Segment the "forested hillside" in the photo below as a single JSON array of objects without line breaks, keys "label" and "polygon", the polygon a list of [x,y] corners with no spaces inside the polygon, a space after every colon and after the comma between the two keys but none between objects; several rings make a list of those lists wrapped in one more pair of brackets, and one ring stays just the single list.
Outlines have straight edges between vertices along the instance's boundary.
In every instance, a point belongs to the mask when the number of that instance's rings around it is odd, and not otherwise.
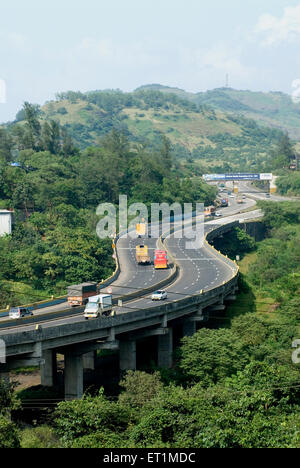
[{"label": "forested hillside", "polygon": [[207,205],[212,203],[215,197],[215,190],[199,179],[184,178],[180,166],[175,164],[169,141],[162,135],[155,149],[146,145],[135,145],[124,132],[113,130],[98,141],[98,145],[81,150],[77,149],[67,131],[57,121],[39,121],[40,112],[37,107],[26,103],[24,107],[24,124],[7,129],[0,129],[0,208],[14,209],[16,221],[12,236],[0,237],[0,307],[22,303],[58,293],[65,293],[67,284],[91,280],[98,281],[110,275],[114,267],[110,240],[100,240],[96,235],[96,207],[102,202],[118,203],[120,194],[127,194],[129,203],[137,201],[149,204],[153,202],[203,202]]},{"label": "forested hillside", "polygon": [[[118,91],[69,92],[57,94],[57,100],[45,104],[39,111],[40,123],[52,120],[59,122],[62,127],[73,139],[76,145],[83,149],[90,145],[97,144],[98,140],[114,128],[124,132],[135,144],[157,148],[162,134],[166,135],[172,144],[175,157],[186,160],[190,163],[195,162],[195,166],[200,170],[207,171],[212,167],[216,170],[269,170],[270,160],[269,152],[282,136],[281,132],[275,129],[260,126],[254,121],[243,116],[231,115],[200,102],[200,99],[191,99],[191,94],[174,93],[172,87],[165,92],[146,87],[139,89],[132,93],[125,93]],[[17,122],[8,126],[13,133],[22,133],[24,109],[17,114]]]},{"label": "forested hillside", "polygon": [[293,100],[292,97],[281,92],[255,92],[248,90],[236,90],[232,88],[220,88],[198,93],[192,93],[176,88],[172,88],[160,85],[150,85],[139,88],[145,90],[154,90],[166,93],[173,93],[180,97],[198,105],[207,106],[216,110],[227,113],[246,117],[248,119],[252,119],[261,125],[278,129],[288,133],[291,138],[298,141],[300,140],[300,104],[299,100]]}]

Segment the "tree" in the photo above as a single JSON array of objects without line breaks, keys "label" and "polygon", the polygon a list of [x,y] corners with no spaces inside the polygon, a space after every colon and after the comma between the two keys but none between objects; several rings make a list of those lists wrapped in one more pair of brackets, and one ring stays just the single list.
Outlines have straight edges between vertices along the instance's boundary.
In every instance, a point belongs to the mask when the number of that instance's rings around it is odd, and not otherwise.
[{"label": "tree", "polygon": [[0,415],[0,448],[19,448],[20,446],[20,441],[18,432],[15,424],[10,421],[1,414]]},{"label": "tree", "polygon": [[206,386],[218,382],[242,369],[249,359],[245,345],[236,333],[229,329],[224,329],[212,330],[203,328],[191,337],[187,337],[183,338],[180,350],[180,360],[179,367],[183,372],[187,380],[194,383],[199,382]]},{"label": "tree", "polygon": [[11,137],[8,133],[5,128],[0,128],[0,155],[4,156],[5,160],[8,162],[12,160],[13,141]]},{"label": "tree", "polygon": [[18,448],[20,444],[19,436],[16,425],[10,421],[10,414],[12,410],[16,410],[20,407],[20,403],[16,396],[15,391],[15,385],[8,382],[3,379],[0,379],[0,448]]},{"label": "tree", "polygon": [[44,151],[48,151],[52,154],[58,154],[60,151],[60,128],[58,123],[51,119],[50,124],[46,121],[43,125],[42,130],[42,144]]},{"label": "tree", "polygon": [[80,400],[59,403],[54,415],[54,422],[57,433],[66,446],[70,446],[73,440],[86,435],[93,434],[97,432],[110,431],[117,433],[123,432],[127,427],[130,417],[130,411],[126,408],[114,402],[111,402],[103,395],[103,388],[96,397],[85,396]]},{"label": "tree", "polygon": [[134,408],[139,408],[143,406],[151,400],[163,387],[163,385],[161,381],[159,371],[152,374],[149,374],[145,372],[137,371],[128,371],[125,376],[123,380],[121,380],[119,385],[125,390],[120,394],[119,399],[120,404]]},{"label": "tree", "polygon": [[289,134],[284,134],[280,139],[276,148],[272,152],[273,162],[274,168],[283,168],[288,166],[291,160],[295,158],[295,153],[293,145],[288,135]]},{"label": "tree", "polygon": [[39,121],[40,109],[39,105],[30,104],[29,102],[24,102],[23,108],[25,115],[26,127],[28,138],[27,142],[30,146],[28,147],[36,150],[40,148],[41,126]]}]

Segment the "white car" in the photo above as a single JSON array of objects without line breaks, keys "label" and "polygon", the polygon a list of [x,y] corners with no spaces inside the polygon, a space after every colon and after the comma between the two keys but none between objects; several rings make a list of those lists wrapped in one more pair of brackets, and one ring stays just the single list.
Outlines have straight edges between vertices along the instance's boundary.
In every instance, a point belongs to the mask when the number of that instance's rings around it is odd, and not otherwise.
[{"label": "white car", "polygon": [[216,211],[215,214],[215,216],[220,217],[222,216],[222,213],[220,211]]},{"label": "white car", "polygon": [[152,301],[155,300],[163,300],[167,298],[167,292],[163,290],[158,290],[153,293],[151,299],[152,297]]},{"label": "white car", "polygon": [[12,307],[9,311],[9,318],[14,319],[18,319],[29,316],[33,316],[32,308],[18,307]]},{"label": "white car", "polygon": [[231,194],[230,193],[229,198],[235,198],[235,196]]}]

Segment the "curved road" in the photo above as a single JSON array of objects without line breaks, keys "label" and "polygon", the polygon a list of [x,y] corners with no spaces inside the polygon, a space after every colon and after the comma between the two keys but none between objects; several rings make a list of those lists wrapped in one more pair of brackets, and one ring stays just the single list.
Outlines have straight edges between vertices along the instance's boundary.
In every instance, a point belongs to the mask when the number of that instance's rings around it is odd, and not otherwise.
[{"label": "curved road", "polygon": [[[171,302],[197,293],[201,290],[211,289],[230,279],[233,275],[234,267],[232,263],[213,251],[206,243],[198,249],[186,250],[185,245],[186,239],[177,239],[171,234],[166,240],[168,248],[180,266],[179,277],[170,285],[166,288],[168,295],[166,302]],[[113,296],[117,296],[127,294],[135,290],[153,286],[170,275],[170,270],[155,270],[152,265],[145,266],[137,265],[135,258],[135,246],[140,243],[144,243],[148,245],[152,260],[157,240],[152,238],[136,239],[126,238],[123,234],[119,240],[117,246],[121,272],[117,280],[110,285],[113,290]],[[205,234],[217,224],[224,224],[240,218],[247,219],[259,216],[257,212],[251,212],[241,215],[236,213],[254,206],[256,202],[248,198],[241,206],[237,204],[235,198],[230,198],[230,207],[220,209],[224,217],[205,223]],[[55,318],[55,313],[42,322],[43,327],[53,326],[84,320],[82,309],[70,309],[70,315],[60,318]],[[147,296],[134,300],[122,307],[115,307],[117,313],[127,313],[131,311],[148,307],[161,305],[161,301],[153,302],[148,294]],[[62,303],[54,306],[48,307],[35,311],[35,316],[40,316],[69,308],[68,303]],[[25,325],[25,320],[21,322],[11,321],[11,330],[20,329],[30,329],[35,327],[33,323]],[[8,317],[0,319],[0,328],[3,321],[7,323]],[[9,333],[9,328],[4,331]]]}]

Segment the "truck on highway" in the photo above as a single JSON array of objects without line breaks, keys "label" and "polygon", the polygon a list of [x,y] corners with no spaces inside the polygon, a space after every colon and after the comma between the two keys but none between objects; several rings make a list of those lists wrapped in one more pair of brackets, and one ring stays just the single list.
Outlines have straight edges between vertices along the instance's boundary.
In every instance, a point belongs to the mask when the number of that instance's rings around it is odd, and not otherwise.
[{"label": "truck on highway", "polygon": [[167,252],[164,250],[155,250],[154,259],[154,268],[157,269],[164,269],[168,268],[167,256]]},{"label": "truck on highway", "polygon": [[216,210],[214,205],[210,205],[212,206],[205,207],[204,210],[204,215],[207,216],[214,216]]},{"label": "truck on highway", "polygon": [[69,305],[73,307],[73,306],[77,306],[86,304],[88,302],[88,298],[97,294],[97,283],[86,282],[80,284],[68,286],[67,290],[68,300]]},{"label": "truck on highway", "polygon": [[112,294],[100,294],[98,295],[89,297],[88,302],[86,306],[84,311],[84,315],[85,319],[93,318],[97,318],[99,316],[107,316],[111,314],[112,308]]},{"label": "truck on highway", "polygon": [[228,207],[228,198],[222,198],[220,202],[220,206],[223,207]]},{"label": "truck on highway", "polygon": [[145,236],[146,234],[146,223],[139,223],[137,224],[136,225],[136,233],[138,237]]},{"label": "truck on highway", "polygon": [[149,246],[141,244],[143,245],[137,245],[136,248],[136,260],[138,264],[150,264],[151,262],[150,257],[148,251],[148,247]]}]

